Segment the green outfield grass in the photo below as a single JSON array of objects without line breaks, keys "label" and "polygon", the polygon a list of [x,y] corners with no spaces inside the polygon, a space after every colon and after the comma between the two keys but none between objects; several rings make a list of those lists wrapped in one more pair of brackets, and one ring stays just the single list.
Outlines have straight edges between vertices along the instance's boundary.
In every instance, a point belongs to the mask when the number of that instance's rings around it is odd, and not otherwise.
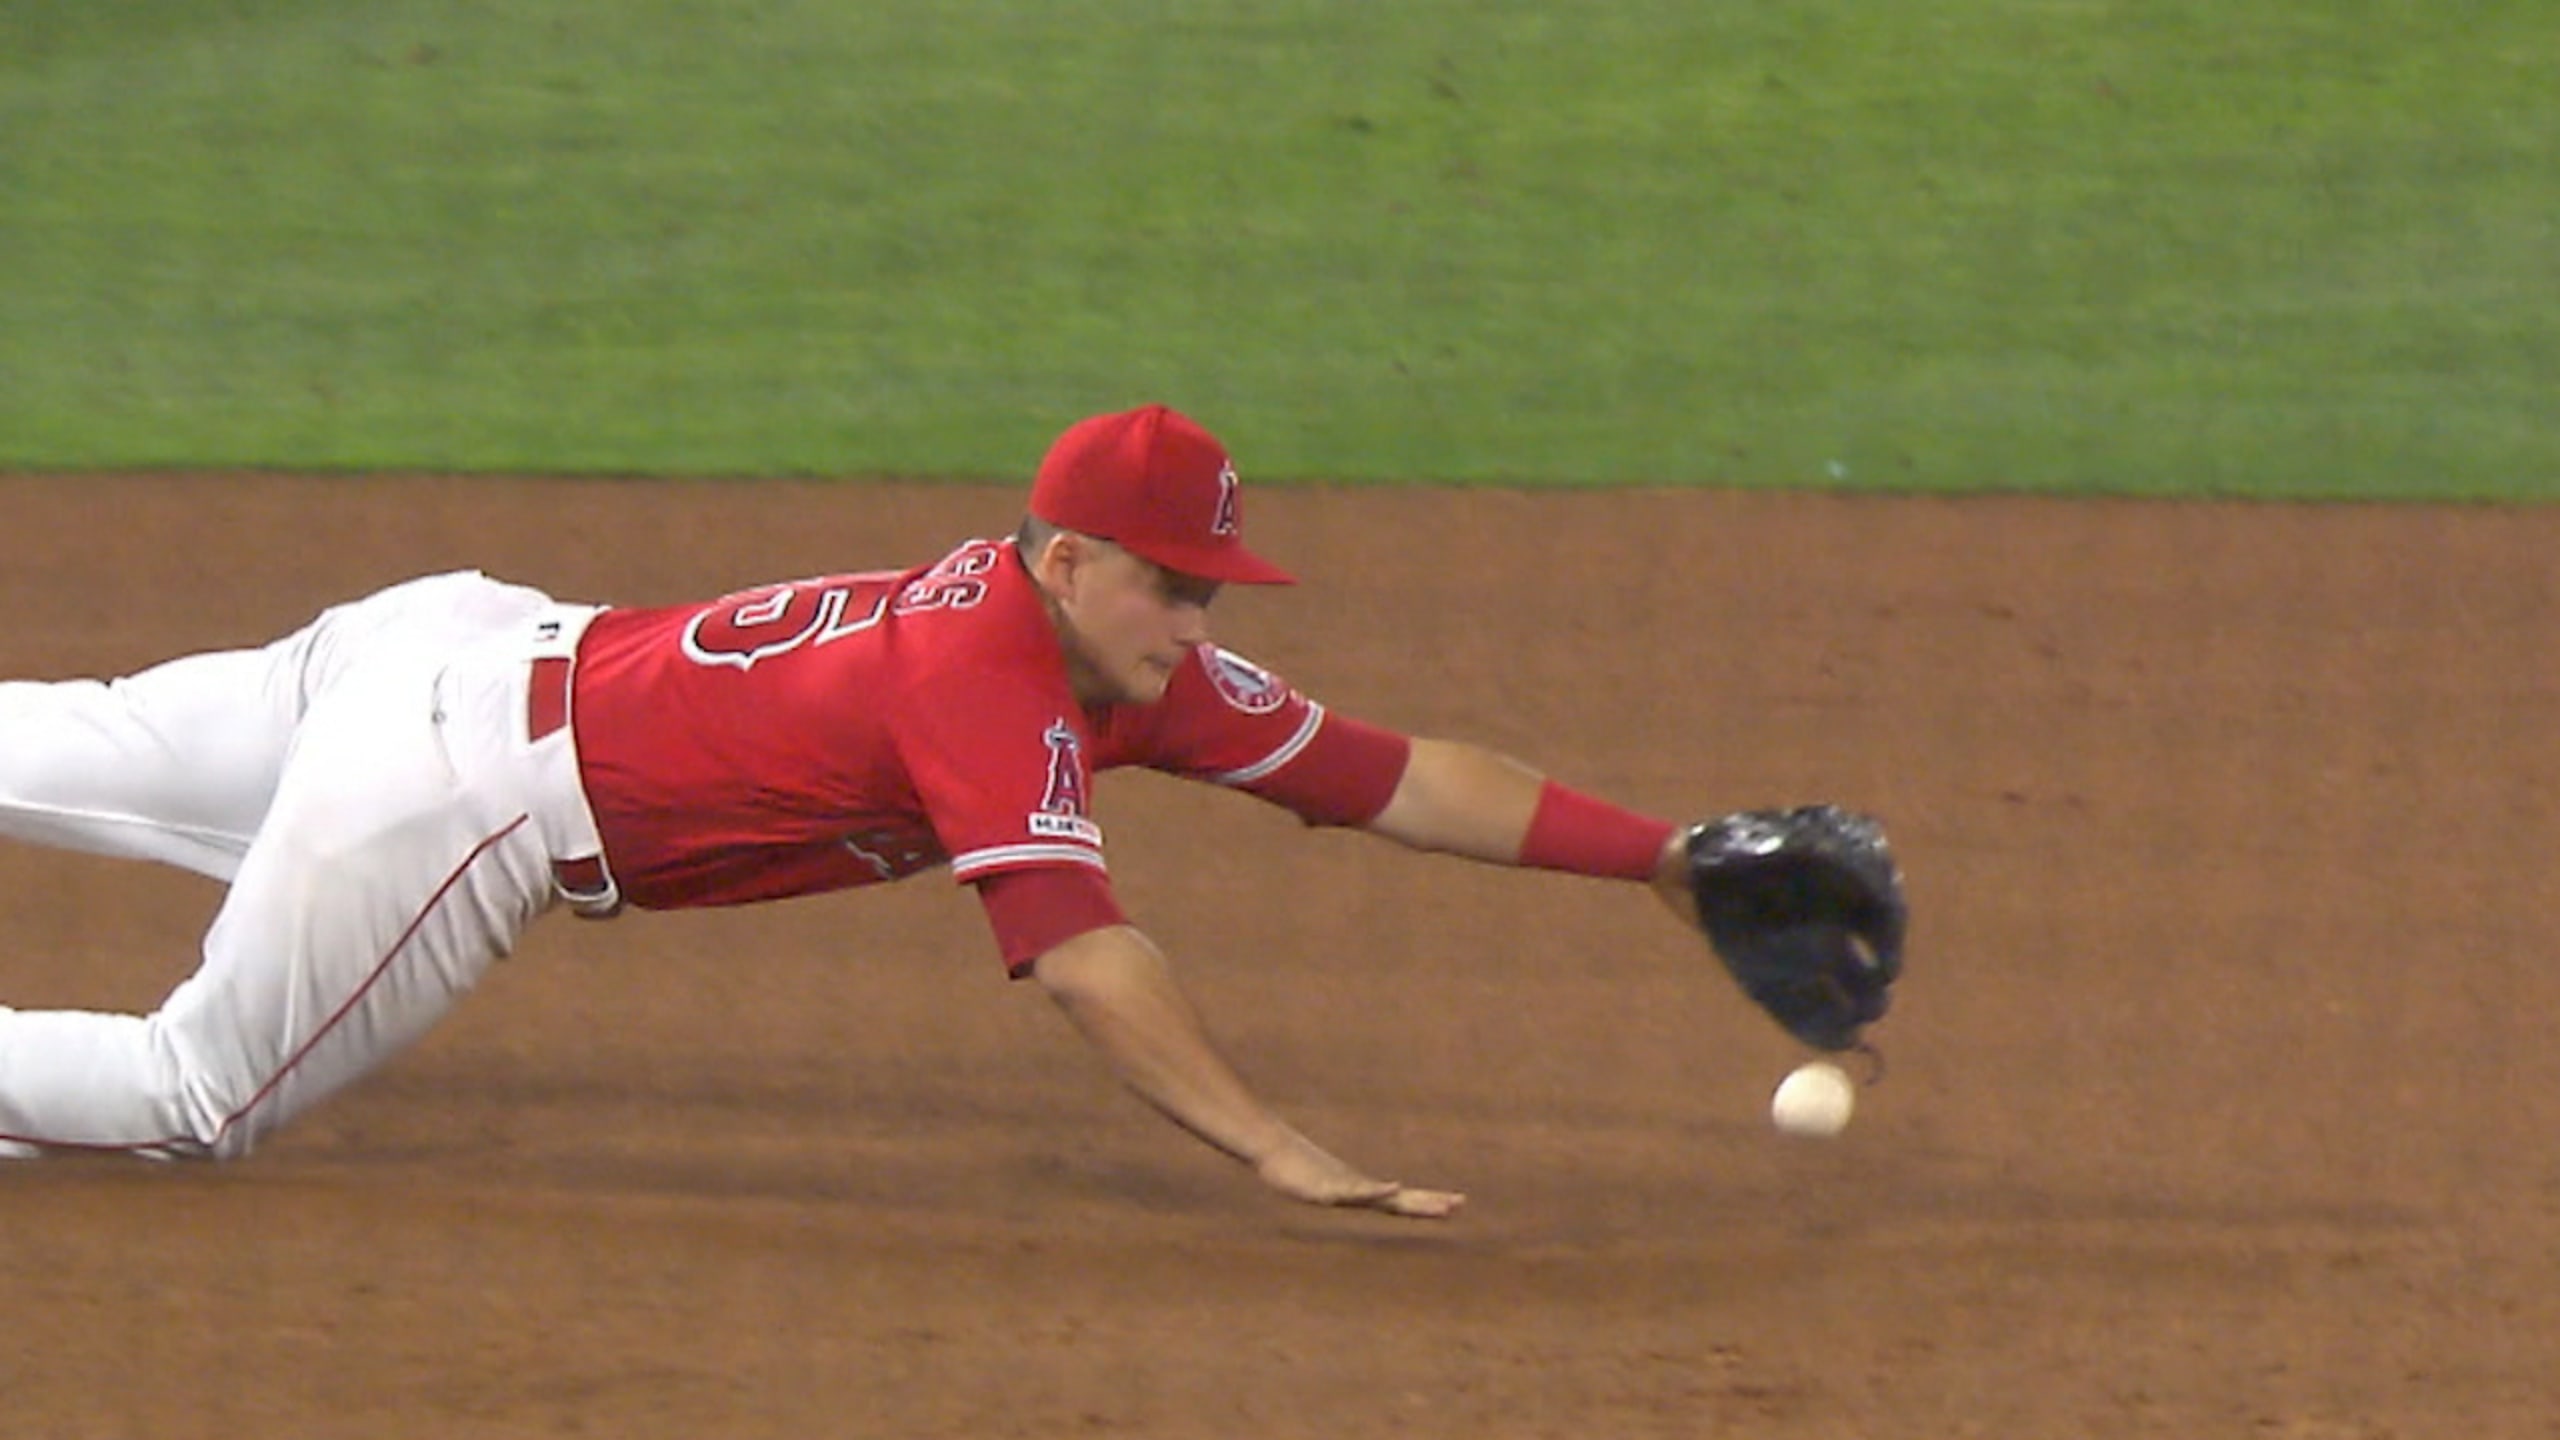
[{"label": "green outfield grass", "polygon": [[368,0],[0,0],[0,464],[1019,476],[1073,414],[1163,397],[1210,421],[1259,477],[2560,498],[2560,27],[2547,0],[2067,0],[1523,3],[1339,0],[1056,4],[1019,0]]}]

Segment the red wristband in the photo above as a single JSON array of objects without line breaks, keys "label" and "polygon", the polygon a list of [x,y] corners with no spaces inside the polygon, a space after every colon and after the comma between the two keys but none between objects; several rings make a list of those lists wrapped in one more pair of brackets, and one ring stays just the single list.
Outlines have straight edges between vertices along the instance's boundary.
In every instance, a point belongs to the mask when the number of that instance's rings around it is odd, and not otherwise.
[{"label": "red wristband", "polygon": [[1543,783],[1536,808],[1521,847],[1519,862],[1522,866],[1558,870],[1596,877],[1647,880],[1653,875],[1662,850],[1676,826],[1652,819],[1547,780]]}]

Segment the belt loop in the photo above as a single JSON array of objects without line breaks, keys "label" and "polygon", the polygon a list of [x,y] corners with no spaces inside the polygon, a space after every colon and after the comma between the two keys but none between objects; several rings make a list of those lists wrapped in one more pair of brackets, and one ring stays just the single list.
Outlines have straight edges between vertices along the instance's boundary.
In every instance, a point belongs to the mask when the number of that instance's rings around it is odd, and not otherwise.
[{"label": "belt loop", "polygon": [[527,729],[529,741],[540,741],[567,726],[570,706],[571,661],[567,657],[545,656],[531,660],[527,702]]},{"label": "belt loop", "polygon": [[554,860],[552,868],[555,885],[574,913],[582,918],[599,919],[611,918],[621,910],[623,902],[618,888],[600,854],[581,858]]}]

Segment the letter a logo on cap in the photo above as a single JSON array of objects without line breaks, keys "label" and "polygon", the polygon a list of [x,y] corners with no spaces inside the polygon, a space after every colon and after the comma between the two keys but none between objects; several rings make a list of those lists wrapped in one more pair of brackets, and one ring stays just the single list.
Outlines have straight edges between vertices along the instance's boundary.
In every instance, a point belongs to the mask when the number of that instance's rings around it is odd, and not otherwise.
[{"label": "letter a logo on cap", "polygon": [[1240,482],[1232,462],[1222,465],[1218,476],[1219,496],[1211,533],[1222,536],[1234,536],[1240,534],[1239,499]]}]

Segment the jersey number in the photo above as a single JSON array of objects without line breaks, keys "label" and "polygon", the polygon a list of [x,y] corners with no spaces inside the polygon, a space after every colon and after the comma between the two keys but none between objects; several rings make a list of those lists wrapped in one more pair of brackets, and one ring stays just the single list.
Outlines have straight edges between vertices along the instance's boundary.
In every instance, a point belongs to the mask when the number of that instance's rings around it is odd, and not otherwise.
[{"label": "jersey number", "polygon": [[761,661],[809,646],[821,645],[867,630],[888,616],[976,606],[986,595],[985,579],[1001,555],[997,546],[975,541],[948,556],[930,570],[901,586],[902,572],[872,572],[787,584],[728,598],[704,610],[687,625],[682,641],[685,655],[698,664],[749,669]]}]

